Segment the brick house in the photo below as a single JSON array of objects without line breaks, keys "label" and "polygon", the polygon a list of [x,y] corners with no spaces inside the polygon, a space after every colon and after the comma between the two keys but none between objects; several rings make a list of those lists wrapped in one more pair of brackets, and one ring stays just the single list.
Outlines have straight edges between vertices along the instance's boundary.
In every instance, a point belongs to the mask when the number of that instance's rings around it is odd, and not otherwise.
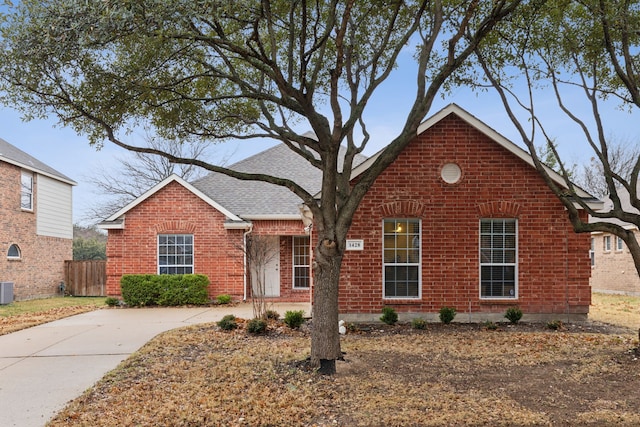
[{"label": "brick house", "polygon": [[[586,318],[591,300],[589,254],[589,235],[574,234],[563,207],[536,172],[527,153],[456,105],[450,105],[421,124],[417,135],[395,162],[380,175],[356,212],[348,238],[341,279],[339,303],[341,316],[346,320],[377,320],[384,305],[394,307],[403,318],[422,317],[433,320],[442,306],[455,306],[461,321],[500,319],[507,307],[518,306],[531,318]],[[309,301],[311,290],[309,220],[301,212],[299,199],[287,190],[264,183],[239,181],[217,173],[190,184],[173,175],[101,224],[108,232],[107,293],[119,296],[119,278],[125,273],[167,273],[194,272],[209,275],[211,296],[225,292],[240,300],[251,296],[251,270],[244,258],[242,247],[247,236],[270,236],[276,256],[266,269],[268,296],[281,301]],[[267,173],[291,178],[313,193],[320,188],[320,174],[281,144],[231,166],[237,170]],[[376,155],[361,162],[353,171],[353,180],[375,160]],[[596,205],[600,202],[583,192],[579,196]],[[562,179],[550,171],[559,183]]]},{"label": "brick house", "polygon": [[[640,296],[640,279],[628,248],[622,239],[610,233],[600,232],[593,232],[591,238],[591,273],[590,284],[594,292]],[[618,192],[624,211],[638,213],[638,210],[631,206],[629,199],[629,195],[624,188],[619,188]],[[616,219],[608,219],[607,221],[614,222],[634,232],[636,239],[640,239],[640,232],[635,224],[624,223]],[[612,203],[607,196],[603,201],[604,205],[602,211],[606,212],[612,209]],[[604,221],[602,218],[597,221]]]},{"label": "brick house", "polygon": [[72,188],[76,182],[0,138],[0,281],[14,283],[13,291],[15,301],[59,294],[59,285],[64,279],[64,261],[72,258],[73,231],[72,216]]}]

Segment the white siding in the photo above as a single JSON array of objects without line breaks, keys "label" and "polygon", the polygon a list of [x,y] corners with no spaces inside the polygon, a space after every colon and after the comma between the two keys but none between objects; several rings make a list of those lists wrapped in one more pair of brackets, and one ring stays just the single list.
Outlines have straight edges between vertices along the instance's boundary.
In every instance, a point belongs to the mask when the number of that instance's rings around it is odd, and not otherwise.
[{"label": "white siding", "polygon": [[46,236],[73,239],[72,211],[72,186],[68,184],[55,180],[39,174],[37,177],[35,190],[37,199],[36,203],[37,221],[37,234]]}]

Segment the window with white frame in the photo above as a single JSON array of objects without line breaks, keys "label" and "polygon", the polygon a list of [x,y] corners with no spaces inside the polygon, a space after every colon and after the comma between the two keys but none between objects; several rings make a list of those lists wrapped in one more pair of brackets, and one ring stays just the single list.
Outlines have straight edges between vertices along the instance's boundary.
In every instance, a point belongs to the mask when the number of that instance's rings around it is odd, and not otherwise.
[{"label": "window with white frame", "polygon": [[187,234],[162,234],[158,236],[158,274],[193,274],[194,259],[193,244],[193,235]]},{"label": "window with white frame", "polygon": [[481,298],[517,298],[517,221],[513,219],[481,219],[480,224],[480,288]]},{"label": "window with white frame", "polygon": [[420,298],[421,247],[420,219],[385,219],[383,226],[383,270],[384,298]]},{"label": "window with white frame", "polygon": [[590,252],[589,250],[591,265],[592,267],[595,266],[595,238],[591,238],[591,243]]},{"label": "window with white frame", "polygon": [[616,251],[622,251],[624,247],[624,242],[622,238],[618,236],[616,236]]},{"label": "window with white frame", "polygon": [[308,236],[293,236],[293,289],[302,289],[310,287],[310,240]]},{"label": "window with white frame", "polygon": [[33,210],[33,174],[28,172],[23,171],[21,174],[21,209],[26,210]]},{"label": "window with white frame", "polygon": [[611,250],[611,236],[603,236],[603,250],[606,252],[610,252]]},{"label": "window with white frame", "polygon": [[14,260],[21,259],[21,252],[19,246],[16,244],[12,244],[9,248],[7,254],[7,258],[10,259]]}]

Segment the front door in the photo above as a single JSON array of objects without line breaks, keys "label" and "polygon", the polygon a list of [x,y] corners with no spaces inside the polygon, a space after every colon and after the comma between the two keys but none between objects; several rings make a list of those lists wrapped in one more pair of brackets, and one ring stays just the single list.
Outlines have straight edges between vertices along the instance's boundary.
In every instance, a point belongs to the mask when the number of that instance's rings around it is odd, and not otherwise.
[{"label": "front door", "polygon": [[268,254],[262,262],[257,264],[263,265],[254,265],[251,269],[251,274],[253,290],[253,295],[258,296],[264,291],[264,297],[280,297],[280,276],[279,267],[280,257],[279,236],[269,236],[267,237],[261,236],[261,244],[264,243],[268,248],[265,254]]}]

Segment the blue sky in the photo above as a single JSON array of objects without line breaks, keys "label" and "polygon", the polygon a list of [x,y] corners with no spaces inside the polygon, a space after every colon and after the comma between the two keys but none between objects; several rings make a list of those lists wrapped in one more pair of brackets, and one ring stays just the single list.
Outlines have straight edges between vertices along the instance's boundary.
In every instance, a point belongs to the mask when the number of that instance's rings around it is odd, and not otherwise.
[{"label": "blue sky", "polygon": [[[74,189],[74,222],[81,222],[88,207],[101,196],[88,180],[100,168],[108,169],[117,168],[119,159],[130,154],[107,141],[101,151],[91,147],[83,136],[76,135],[72,129],[56,126],[55,119],[24,122],[15,110],[0,107],[0,137],[73,179],[79,184]],[[381,149],[400,128],[412,98],[412,85],[406,79],[398,78],[396,82],[390,82],[372,101],[368,122],[372,140],[365,154],[370,155]],[[429,116],[453,101],[511,140],[518,143],[519,137],[498,100],[492,93],[477,96],[462,88],[450,96],[437,99]],[[586,163],[591,155],[584,145],[582,136],[574,125],[553,110],[550,99],[550,107],[542,109],[542,115],[559,143],[562,159],[568,163]],[[640,128],[636,122],[638,115],[621,112],[612,105],[603,112],[611,134],[617,138],[638,140]],[[209,149],[210,159],[230,157],[229,164],[270,147],[270,143],[256,143],[244,141],[240,143],[229,143],[213,146]],[[137,142],[134,135],[130,142]]]}]

